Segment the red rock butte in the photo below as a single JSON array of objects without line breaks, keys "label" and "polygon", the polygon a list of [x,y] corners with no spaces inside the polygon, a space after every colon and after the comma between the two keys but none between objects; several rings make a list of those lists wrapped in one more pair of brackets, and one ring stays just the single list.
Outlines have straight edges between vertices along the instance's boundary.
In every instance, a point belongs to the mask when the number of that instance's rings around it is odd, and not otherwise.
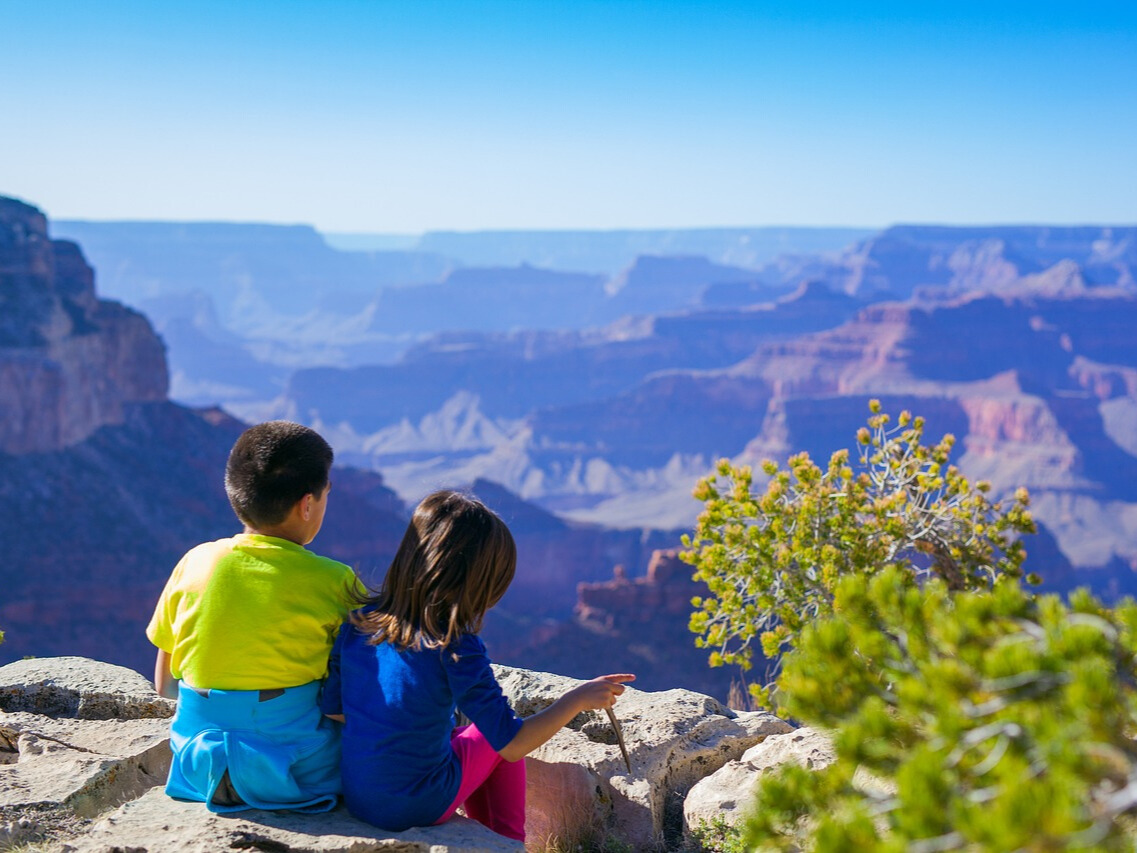
[{"label": "red rock butte", "polygon": [[6,414],[0,421],[0,450],[10,453],[45,452],[77,444],[103,425],[123,423],[125,403],[166,400],[168,381],[164,347],[146,317],[117,303],[96,298],[93,272],[75,243],[49,239],[46,218],[38,209],[12,199],[0,198],[0,405]]}]

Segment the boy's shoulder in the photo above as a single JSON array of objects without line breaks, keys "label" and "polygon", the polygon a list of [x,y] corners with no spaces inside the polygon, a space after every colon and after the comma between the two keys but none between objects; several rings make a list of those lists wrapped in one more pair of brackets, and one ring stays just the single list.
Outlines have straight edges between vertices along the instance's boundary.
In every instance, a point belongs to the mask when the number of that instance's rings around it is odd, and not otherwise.
[{"label": "boy's shoulder", "polygon": [[351,567],[337,560],[314,552],[303,546],[290,541],[258,534],[244,533],[232,538],[230,547],[248,551],[255,554],[271,554],[270,559],[308,570],[336,576],[355,575]]},{"label": "boy's shoulder", "polygon": [[349,575],[354,577],[355,573],[353,569],[346,564],[332,558],[328,557],[304,549],[305,559],[308,564],[314,566],[318,566],[322,569],[330,573]]},{"label": "boy's shoulder", "polygon": [[355,572],[351,567],[332,558],[315,553],[300,545],[273,537],[243,533],[229,537],[202,543],[190,549],[181,560],[187,564],[206,562],[214,564],[230,555],[249,557],[280,565],[285,564],[337,577],[355,577]]},{"label": "boy's shoulder", "polygon": [[182,563],[204,560],[213,560],[233,550],[235,537],[226,537],[226,538],[204,542],[189,549],[182,558]]}]

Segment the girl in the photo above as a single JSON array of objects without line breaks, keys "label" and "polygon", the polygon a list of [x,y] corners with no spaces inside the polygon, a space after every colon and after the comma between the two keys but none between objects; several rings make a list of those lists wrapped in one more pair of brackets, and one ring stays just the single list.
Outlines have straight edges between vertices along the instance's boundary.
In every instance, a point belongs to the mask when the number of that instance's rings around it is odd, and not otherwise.
[{"label": "girl", "polygon": [[[502,598],[514,576],[516,557],[514,541],[506,525],[479,501],[452,491],[439,491],[425,498],[416,509],[381,589],[342,628],[332,651],[322,704],[325,714],[345,721],[341,769],[345,802],[352,815],[392,832],[444,822],[464,803],[467,815],[506,837],[524,841],[525,755],[543,744],[582,710],[611,708],[633,674],[606,675],[573,688],[545,710],[522,721],[511,709],[492,672],[485,647],[477,635],[485,613]],[[473,723],[454,729],[455,708]]]}]

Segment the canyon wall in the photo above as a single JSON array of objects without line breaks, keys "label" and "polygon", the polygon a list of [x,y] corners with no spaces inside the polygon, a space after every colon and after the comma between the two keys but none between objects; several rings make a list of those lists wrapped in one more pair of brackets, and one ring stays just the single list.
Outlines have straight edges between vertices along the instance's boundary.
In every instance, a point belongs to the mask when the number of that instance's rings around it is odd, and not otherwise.
[{"label": "canyon wall", "polygon": [[44,452],[77,444],[103,425],[122,424],[128,404],[165,400],[167,386],[164,346],[144,316],[119,304],[96,298],[93,272],[76,244],[49,239],[46,218],[35,208],[12,199],[0,198],[0,411],[0,450],[10,453]]}]

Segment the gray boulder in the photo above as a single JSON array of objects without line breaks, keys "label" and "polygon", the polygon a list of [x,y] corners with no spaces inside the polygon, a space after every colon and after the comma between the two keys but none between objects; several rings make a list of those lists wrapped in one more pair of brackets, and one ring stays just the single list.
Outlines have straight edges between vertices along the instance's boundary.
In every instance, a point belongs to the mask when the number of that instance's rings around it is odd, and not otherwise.
[{"label": "gray boulder", "polygon": [[26,840],[66,836],[81,830],[87,819],[137,797],[164,781],[169,767],[168,729],[172,703],[159,697],[143,676],[130,670],[81,658],[23,660],[0,668],[0,752],[0,848]]},{"label": "gray boulder", "polygon": [[0,810],[0,814],[26,807],[48,804],[64,808],[81,817],[91,817],[140,795],[153,786],[164,782],[169,768],[168,721],[156,719],[99,721],[59,719],[24,713],[10,714],[0,713],[0,762]]},{"label": "gray boulder", "polygon": [[807,768],[818,770],[830,765],[837,759],[830,737],[817,730],[803,727],[784,734],[773,735],[744,752],[740,759],[729,762],[712,774],[696,783],[690,790],[683,804],[684,825],[688,833],[720,816],[730,825],[735,825],[744,817],[754,797],[755,789],[762,775],[771,769],[792,762]]},{"label": "gray boulder", "polygon": [[148,680],[133,670],[80,657],[55,657],[22,660],[0,667],[0,712],[27,712],[53,717],[63,717],[93,720],[119,720],[172,717],[175,705],[173,701],[159,697]]},{"label": "gray boulder", "polygon": [[[830,734],[810,727],[802,727],[785,734],[773,735],[746,751],[739,759],[728,763],[693,786],[683,804],[684,825],[688,836],[704,823],[710,824],[720,816],[728,826],[738,825],[750,809],[758,783],[763,775],[780,766],[793,763],[810,770],[819,771],[835,763],[837,756]],[[895,796],[895,784],[872,775],[862,768],[857,768],[852,780],[855,787],[878,796]]]},{"label": "gray boulder", "polygon": [[[527,834],[532,844],[570,846],[586,841],[602,846],[609,837],[638,849],[678,845],[682,834],[682,803],[690,787],[770,735],[792,730],[790,724],[766,712],[734,712],[710,697],[685,690],[646,692],[628,688],[615,705],[633,769],[628,773],[607,716],[599,712],[581,714],[527,759],[528,787]],[[560,676],[495,666],[496,675],[517,711],[525,717],[542,709],[580,681]]]}]

